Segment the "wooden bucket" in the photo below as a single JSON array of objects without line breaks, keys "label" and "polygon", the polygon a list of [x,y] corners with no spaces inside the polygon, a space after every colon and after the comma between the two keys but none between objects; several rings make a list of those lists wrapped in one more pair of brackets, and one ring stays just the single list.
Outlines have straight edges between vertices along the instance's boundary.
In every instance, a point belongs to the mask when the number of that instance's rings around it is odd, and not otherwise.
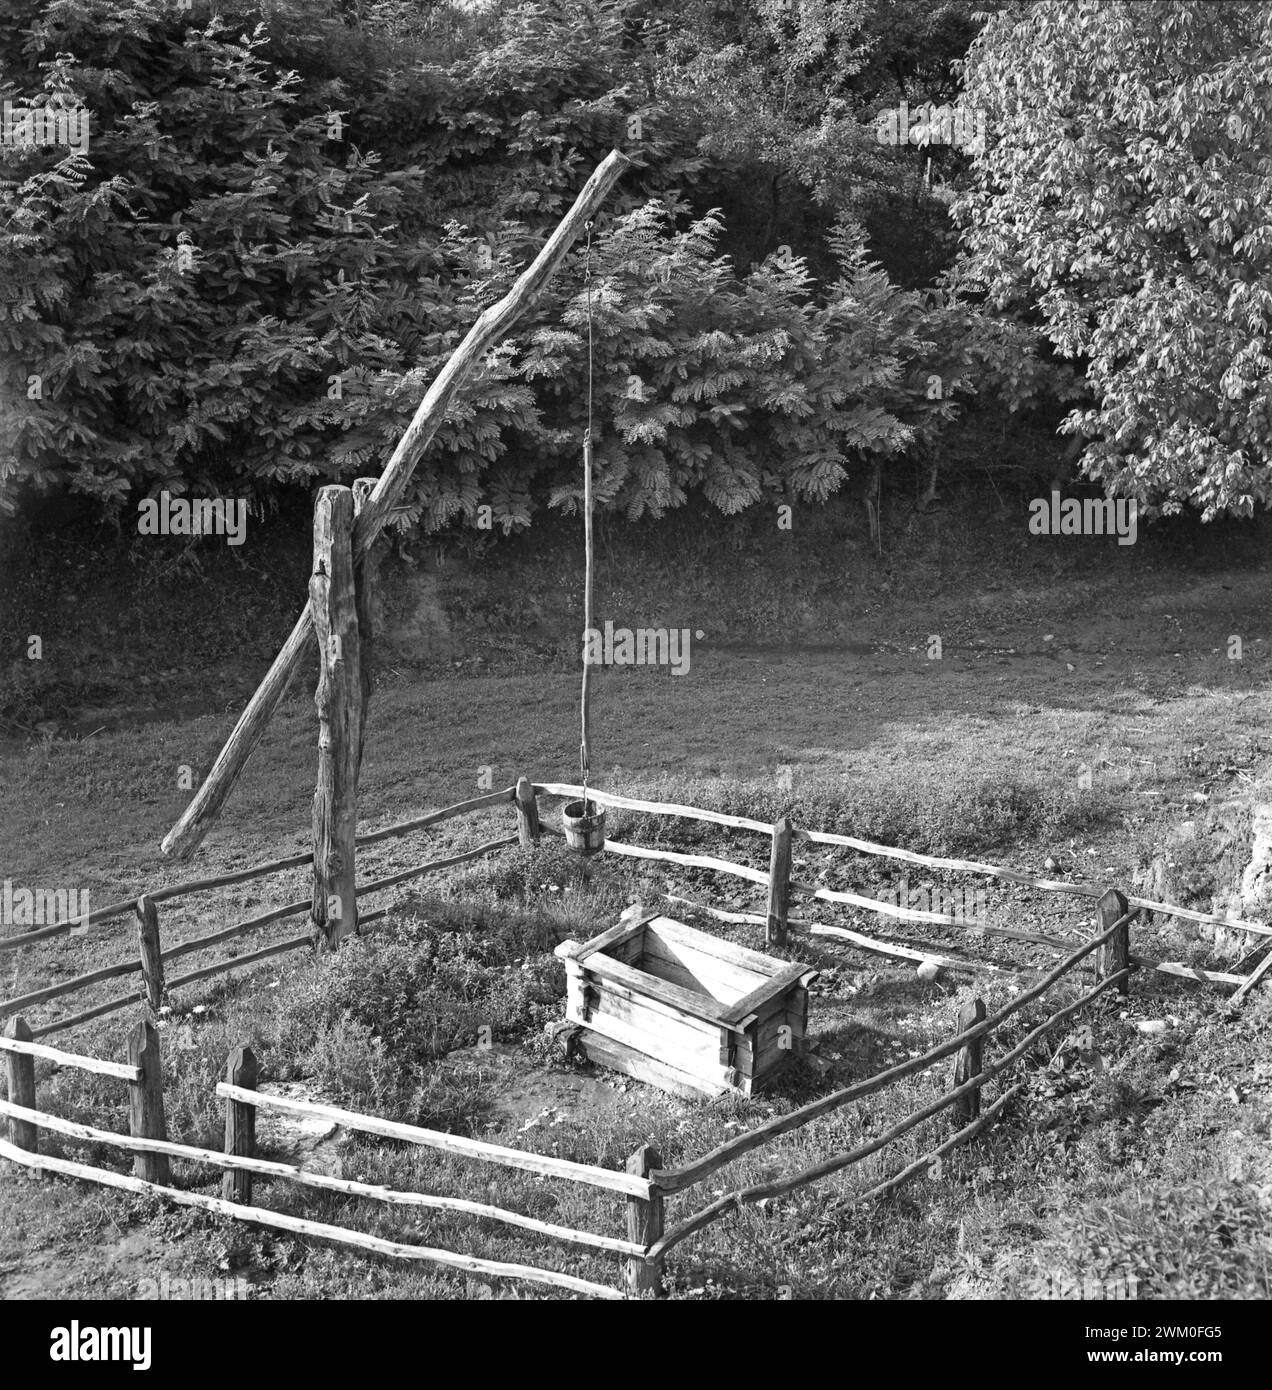
[{"label": "wooden bucket", "polygon": [[563,828],[570,848],[586,856],[593,855],[603,850],[605,842],[605,810],[592,801],[575,800],[565,804],[562,811]]}]

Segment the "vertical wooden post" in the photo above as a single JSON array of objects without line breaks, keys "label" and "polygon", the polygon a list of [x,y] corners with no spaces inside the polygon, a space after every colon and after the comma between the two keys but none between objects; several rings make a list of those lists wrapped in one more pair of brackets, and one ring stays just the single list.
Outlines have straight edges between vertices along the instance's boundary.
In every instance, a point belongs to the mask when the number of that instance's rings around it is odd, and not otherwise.
[{"label": "vertical wooden post", "polygon": [[138,924],[138,936],[141,966],[146,989],[147,1000],[151,1009],[157,1012],[161,1006],[165,985],[157,907],[147,896],[143,895],[138,900],[136,911]]},{"label": "vertical wooden post", "polygon": [[[150,1021],[140,1021],[129,1037],[128,1061],[142,1070],[141,1080],[130,1083],[130,1134],[135,1137],[162,1140],[167,1139],[163,1097],[159,1033]],[[171,1181],[168,1155],[142,1152],[136,1155],[134,1162],[134,1176],[167,1186]]]},{"label": "vertical wooden post", "polygon": [[[963,1047],[954,1057],[953,1086],[958,1087],[981,1073],[983,1060],[983,1036],[974,1039]],[[977,1090],[954,1101],[951,1109],[954,1130],[958,1130],[979,1117],[981,1110],[981,1091]],[[956,1036],[963,1034],[986,1018],[986,1007],[983,999],[977,998],[961,1006],[956,1025]]]},{"label": "vertical wooden post", "polygon": [[356,799],[362,719],[362,696],[360,647],[353,564],[353,501],[350,489],[331,485],[320,490],[314,516],[314,567],[310,582],[310,598],[321,664],[315,702],[320,720],[318,777],[313,806],[314,870],[312,921],[323,946],[332,951],[355,930],[357,920],[355,886]]},{"label": "vertical wooden post", "polygon": [[[33,1055],[5,1051],[9,1101],[30,1109],[36,1109],[36,1094]],[[39,1153],[38,1128],[33,1122],[11,1118],[9,1122],[10,1142],[16,1147],[32,1153]],[[33,1040],[31,1030],[23,1017],[15,1016],[6,1023],[4,1036],[15,1041],[29,1042]]]},{"label": "vertical wooden post", "polygon": [[515,798],[519,839],[521,848],[529,848],[538,845],[540,840],[540,829],[536,795],[532,782],[524,775],[517,780]]},{"label": "vertical wooden post", "polygon": [[775,822],[772,834],[769,891],[766,925],[766,947],[785,946],[786,938],[793,825],[789,817],[781,817]]},{"label": "vertical wooden post", "polygon": [[[665,1223],[665,1198],[656,1191],[649,1200],[631,1196],[627,1200],[627,1236],[629,1240],[647,1247],[662,1237]],[[624,1261],[624,1284],[629,1295],[640,1298],[655,1298],[661,1293],[662,1275],[661,1263],[637,1256],[625,1256]],[[648,1145],[642,1145],[627,1159],[626,1172],[646,1178],[651,1171],[661,1166],[661,1158],[657,1150]]]},{"label": "vertical wooden post", "polygon": [[[387,546],[382,538],[372,543],[360,560],[355,560],[355,591],[360,653],[359,672],[362,701],[359,724],[358,761],[360,768],[365,738],[365,732],[374,681],[376,640],[379,632],[381,594],[379,568]],[[353,488],[355,525],[379,479],[362,478],[355,481]]]},{"label": "vertical wooden post", "polygon": [[[256,1107],[243,1102],[227,1100],[224,1152],[228,1155],[255,1157],[255,1127]],[[241,1088],[255,1090],[258,1082],[258,1062],[251,1048],[244,1044],[230,1053],[227,1062],[226,1079],[228,1083]],[[222,1196],[224,1200],[250,1205],[252,1196],[252,1174],[239,1170],[225,1170],[222,1182]]]},{"label": "vertical wooden post", "polygon": [[[1128,968],[1130,961],[1129,923],[1126,923],[1096,951],[1096,979],[1101,980]],[[1129,911],[1128,899],[1118,890],[1110,889],[1097,902],[1097,934],[1102,934]],[[1120,995],[1129,995],[1129,976],[1122,979],[1116,987]]]}]

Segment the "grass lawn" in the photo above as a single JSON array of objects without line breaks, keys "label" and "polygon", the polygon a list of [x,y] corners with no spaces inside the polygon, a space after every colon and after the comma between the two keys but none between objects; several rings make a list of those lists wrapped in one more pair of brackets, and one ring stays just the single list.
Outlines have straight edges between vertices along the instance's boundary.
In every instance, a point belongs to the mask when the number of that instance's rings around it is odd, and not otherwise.
[{"label": "grass lawn", "polygon": [[[601,787],[799,823],[1040,872],[1049,855],[1074,879],[1129,891],[1170,829],[1217,802],[1266,800],[1269,569],[1151,565],[1115,573],[918,573],[862,593],[844,641],[843,595],[809,597],[818,612],[785,635],[755,620],[763,641],[711,621],[728,588],[704,593],[685,618],[704,633],[685,676],[648,668],[604,671],[594,698],[594,778]],[[810,1055],[769,1096],[696,1105],[554,1055],[543,1027],[563,1014],[564,980],[552,946],[601,931],[637,896],[652,903],[664,892],[734,910],[756,911],[761,889],[688,869],[604,856],[587,864],[548,844],[387,892],[394,926],[323,964],[293,955],[183,990],[163,1025],[170,1137],[220,1148],[221,1105],[212,1092],[232,1046],[251,1038],[267,1081],[363,1110],[613,1167],[642,1143],[655,1143],[668,1165],[948,1037],[961,1004],[978,992],[992,1011],[1056,956],[1040,946],[968,939],[819,905],[798,915],[955,952],[1003,970],[920,981],[904,963],[818,938],[794,938],[790,953],[822,971],[811,1006]],[[890,1199],[861,1205],[850,1200],[943,1138],[944,1116],[854,1168],[781,1200],[741,1210],[675,1249],[667,1266],[672,1296],[692,1299],[1035,1297],[1134,1278],[1141,1298],[1269,1296],[1272,1078],[1268,988],[1231,1018],[1220,990],[1140,971],[1129,1001],[1103,1000],[1085,1015],[1091,1046],[1062,1029],[1029,1055],[1024,1093],[981,1139]],[[2,748],[2,873],[16,884],[89,887],[95,902],[304,849],[314,777],[313,703],[299,695],[286,702],[193,866],[166,862],[156,847],[188,799],[179,771],[205,772],[233,718],[222,709]],[[256,1298],[569,1296],[366,1256],[7,1167],[0,1175],[0,1297],[130,1297],[148,1277],[243,1277]],[[577,677],[561,661],[520,659],[473,673],[391,672],[376,691],[363,771],[362,825],[371,829],[517,779],[575,781]],[[264,1152],[350,1178],[455,1194],[613,1235],[622,1233],[622,1200],[373,1139],[262,1126]],[[405,1241],[555,1268],[613,1284],[618,1262],[482,1222],[260,1183],[257,1202]],[[947,1084],[942,1068],[835,1113],[744,1158],[668,1208],[674,1222],[726,1189],[793,1172],[880,1133]],[[123,958],[134,948],[132,923],[123,920],[2,958],[6,998]],[[306,894],[301,871],[160,906],[166,945]],[[375,877],[509,831],[511,808],[370,848],[362,872]],[[989,922],[1079,937],[1092,923],[1083,901],[983,882]],[[38,1065],[41,1104],[72,1119],[126,1129],[122,1084]],[[763,839],[619,814],[614,836],[767,864]],[[897,886],[898,865],[845,852],[797,849],[797,876],[868,894]],[[1209,946],[1177,922],[1137,926],[1135,948],[1152,957],[1206,961]],[[116,1014],[53,1040],[78,1052],[120,1057],[129,1023]],[[30,1011],[33,1024],[124,992],[115,981]],[[756,948],[761,928],[724,925],[677,904],[672,915]],[[47,1149],[118,1167],[119,1154],[46,1135]],[[1014,1020],[987,1052],[990,1062],[1046,1014],[1037,1008]],[[294,920],[234,944],[244,951],[302,930]],[[215,1194],[218,1174],[185,1166],[180,1182]],[[962,887],[951,875],[910,873],[909,886]],[[1227,658],[1230,634],[1244,634],[1244,660]],[[1052,1008],[1081,989],[1077,979],[1058,988]],[[674,566],[651,613],[675,590]]]}]

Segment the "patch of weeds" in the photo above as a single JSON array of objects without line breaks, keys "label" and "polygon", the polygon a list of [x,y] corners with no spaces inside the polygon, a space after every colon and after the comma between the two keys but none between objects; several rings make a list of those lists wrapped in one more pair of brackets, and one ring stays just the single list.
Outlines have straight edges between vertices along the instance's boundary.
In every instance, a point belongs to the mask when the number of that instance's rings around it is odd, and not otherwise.
[{"label": "patch of weeds", "polygon": [[1007,1296],[1029,1296],[1022,1292],[1042,1278],[1059,1287],[1133,1289],[1135,1298],[1180,1300],[1267,1299],[1272,1292],[1272,1193],[1248,1183],[1215,1178],[1166,1191],[1126,1190],[1109,1203],[1074,1212],[1056,1214],[1057,1237],[1038,1253],[1032,1268],[1013,1277]]},{"label": "patch of weeds", "polygon": [[544,946],[538,926],[504,931],[442,930],[414,916],[381,933],[349,944],[325,970],[314,974],[284,1003],[277,1045],[297,1069],[346,1102],[383,1111],[408,1106],[418,1111],[420,1095],[428,1095],[427,1063],[455,1049],[501,1041],[539,1030],[557,1013],[564,988],[563,966]]}]

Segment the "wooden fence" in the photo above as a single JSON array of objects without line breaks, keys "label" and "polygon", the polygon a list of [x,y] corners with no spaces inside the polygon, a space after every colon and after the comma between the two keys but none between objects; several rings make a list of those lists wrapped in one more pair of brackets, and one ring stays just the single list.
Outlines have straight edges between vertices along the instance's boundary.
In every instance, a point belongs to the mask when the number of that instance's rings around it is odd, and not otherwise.
[{"label": "wooden fence", "polygon": [[[1130,950],[1129,924],[1144,911],[1158,911],[1268,937],[1268,928],[1077,884],[1040,880],[992,865],[921,855],[849,837],[800,829],[785,817],[773,825],[698,808],[637,800],[588,789],[602,805],[704,821],[771,837],[768,872],[712,856],[665,851],[607,840],[609,852],[706,869],[749,880],[767,892],[763,914],[705,909],[718,918],[763,924],[768,947],[783,948],[791,931],[833,938],[904,959],[937,961],[953,969],[980,970],[994,966],[904,947],[841,928],[800,921],[788,915],[793,896],[849,906],[887,918],[957,927],[1048,946],[1065,959],[990,1017],[978,998],[959,1015],[953,1036],[920,1056],[780,1116],[679,1167],[663,1167],[660,1155],[647,1145],[634,1152],[622,1173],[260,1092],[254,1059],[245,1047],[233,1054],[218,1093],[227,1103],[225,1154],[168,1142],[164,1128],[158,1035],[150,1021],[140,1022],[131,1036],[128,1066],[58,1053],[33,1039],[131,1004],[133,995],[32,1030],[21,1017],[10,1017],[0,1048],[8,1054],[9,1098],[0,1108],[11,1124],[0,1155],[30,1166],[146,1192],[253,1222],[404,1259],[430,1261],[475,1274],[528,1280],[598,1297],[650,1296],[661,1288],[663,1260],[674,1247],[741,1206],[786,1195],[856,1165],[949,1108],[954,1132],[886,1180],[850,1196],[853,1204],[889,1193],[980,1132],[1023,1088],[1019,1080],[981,1109],[981,1090],[1024,1059],[1035,1042],[1113,987],[1125,995],[1132,971],[1139,965],[1212,983],[1237,983],[1237,1002],[1266,974],[1272,957],[1245,977],[1137,958]],[[314,1116],[361,1131],[599,1188],[627,1198],[627,1239],[557,1226],[513,1211],[426,1193],[403,1192],[311,1173],[255,1156],[254,1117],[258,1107]],[[791,846],[797,841],[844,847],[936,868],[962,870],[1097,901],[1098,932],[1088,940],[994,927],[805,883],[791,877]],[[411,1246],[250,1206],[254,1174],[389,1203],[463,1213],[622,1258],[621,1289],[553,1271]],[[667,1225],[667,1203],[761,1146],[953,1057],[951,1085],[943,1094],[868,1142],[781,1179],[734,1189]],[[170,979],[164,963],[310,909],[308,899],[163,950],[156,904],[162,901],[307,865],[313,857],[303,854],[195,882],[160,888],[91,913],[90,923],[133,912],[137,922],[139,958],[0,1003],[6,1016],[114,976],[140,972],[144,1002],[152,1008],[175,987],[315,943],[312,933]],[[544,833],[560,834],[539,818],[538,795],[576,799],[583,789],[569,784],[532,784],[523,776],[516,785],[356,838],[362,846],[504,804],[516,808],[517,832],[468,851],[383,877],[357,888],[358,897],[513,845],[534,846]],[[117,1135],[40,1112],[35,1106],[33,1062],[36,1056],[117,1076],[132,1086],[131,1134]],[[986,1061],[987,1043],[1000,1027],[1094,955],[1096,985],[1054,1011],[999,1058]],[[38,1154],[39,1128],[134,1151],[136,1168],[129,1176]],[[221,1200],[174,1188],[167,1171],[172,1157],[226,1169]],[[4,952],[71,930],[64,924],[0,941]],[[358,918],[359,930],[385,915],[384,909]]]},{"label": "wooden fence", "polygon": [[[1023,1059],[1036,1041],[1112,986],[1124,988],[1130,968],[1122,963],[1131,909],[1035,985],[988,1018],[981,1000],[959,1017],[954,1037],[921,1056],[768,1122],[679,1167],[663,1168],[657,1151],[643,1144],[621,1172],[374,1117],[336,1107],[260,1092],[256,1059],[246,1046],[232,1052],[216,1094],[226,1101],[225,1152],[171,1142],[166,1137],[158,1034],[150,1022],[139,1022],[130,1040],[128,1065],[78,1056],[35,1043],[23,1018],[10,1019],[0,1046],[7,1055],[10,1099],[0,1102],[0,1115],[9,1119],[10,1138],[0,1141],[0,1156],[25,1166],[156,1196],[256,1224],[395,1258],[434,1263],[476,1275],[523,1280],[603,1299],[655,1296],[661,1288],[665,1256],[678,1244],[743,1205],[789,1194],[856,1164],[947,1108],[955,1111],[955,1133],[887,1180],[853,1197],[854,1203],[883,1195],[923,1172],[940,1157],[977,1134],[1023,1089],[1019,1081],[981,1111],[980,1089]],[[627,1239],[550,1223],[509,1209],[447,1196],[391,1189],[260,1158],[255,1153],[255,1113],[259,1108],[321,1119],[345,1128],[596,1188],[626,1198]],[[306,1187],[395,1205],[445,1211],[501,1223],[541,1237],[621,1257],[619,1287],[527,1264],[500,1262],[390,1240],[252,1205],[253,1177],[284,1179]],[[956,1057],[953,1088],[872,1140],[780,1180],[735,1189],[666,1227],[666,1200],[704,1182],[729,1163],[837,1109],[866,1097],[952,1057]],[[131,1086],[130,1133],[124,1136],[37,1109],[34,1063],[37,1058],[125,1080]],[[1102,977],[1096,986],[1054,1012],[991,1066],[984,1063],[984,1043],[993,1031],[1055,984],[1097,950]],[[39,1152],[41,1130],[134,1153],[132,1176]],[[225,1170],[220,1199],[174,1186],[169,1165],[174,1158]]]},{"label": "wooden fence", "polygon": [[[317,946],[319,936],[313,931],[171,978],[164,967],[177,958],[217,946],[291,917],[312,913],[312,899],[297,900],[224,929],[163,948],[158,903],[312,865],[312,851],[197,880],[156,888],[92,911],[82,923],[70,921],[0,939],[0,955],[67,934],[76,926],[90,927],[130,913],[136,918],[138,956],[67,980],[0,1001],[0,1019],[111,979],[139,975],[138,990],[33,1029],[35,1038],[50,1035],[133,1005],[141,999],[157,1010],[166,996],[178,988],[282,954]],[[516,801],[518,787],[509,787],[357,837],[356,844],[365,846],[425,829],[447,820]],[[356,890],[358,900],[401,883],[468,862],[520,842],[521,832],[501,837],[465,852],[437,859],[361,884]],[[358,935],[382,921],[388,910],[381,909],[357,917]],[[518,808],[519,822],[525,818],[525,810]]]}]

